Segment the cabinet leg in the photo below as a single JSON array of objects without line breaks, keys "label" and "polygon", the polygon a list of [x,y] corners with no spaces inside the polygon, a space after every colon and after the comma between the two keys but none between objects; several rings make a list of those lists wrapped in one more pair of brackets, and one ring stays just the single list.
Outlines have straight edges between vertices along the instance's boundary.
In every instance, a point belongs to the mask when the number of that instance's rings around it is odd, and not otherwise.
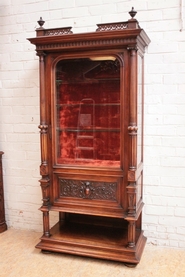
[{"label": "cabinet leg", "polygon": [[132,248],[135,247],[135,243],[136,229],[135,221],[129,221],[128,228],[128,247]]},{"label": "cabinet leg", "polygon": [[49,237],[50,235],[49,219],[49,213],[50,212],[47,211],[43,212],[43,224],[44,232],[44,236]]}]

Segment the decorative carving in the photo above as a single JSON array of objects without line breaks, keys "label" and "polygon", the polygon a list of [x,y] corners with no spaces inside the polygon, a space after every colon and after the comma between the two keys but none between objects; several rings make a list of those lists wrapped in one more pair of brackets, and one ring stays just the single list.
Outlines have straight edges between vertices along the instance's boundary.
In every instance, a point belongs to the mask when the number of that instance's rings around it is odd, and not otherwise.
[{"label": "decorative carving", "polygon": [[47,133],[48,129],[48,125],[46,125],[42,124],[37,127],[40,129],[40,133],[43,134],[43,133]]},{"label": "decorative carving", "polygon": [[130,183],[127,187],[128,201],[128,214],[131,216],[135,216],[136,212],[136,201],[137,187],[135,182],[132,182],[134,183]]},{"label": "decorative carving", "polygon": [[109,200],[116,201],[116,199],[117,183],[115,182],[108,183],[108,182],[85,181],[78,180],[60,179],[60,196],[65,197],[85,198],[92,199]]},{"label": "decorative carving", "polygon": [[44,56],[46,56],[45,52],[42,50],[37,51],[37,54],[35,55],[39,56],[40,60],[43,61],[44,60]]},{"label": "decorative carving", "polygon": [[136,194],[134,193],[132,194],[128,194],[128,214],[131,216],[135,216],[136,212]]},{"label": "decorative carving", "polygon": [[120,30],[127,29],[128,27],[128,23],[126,22],[118,22],[116,23],[111,23],[101,24],[97,24],[98,28],[96,30],[97,32],[106,31]]},{"label": "decorative carving", "polygon": [[135,182],[136,180],[136,171],[133,171],[129,170],[128,173],[128,181],[131,182]]},{"label": "decorative carving", "polygon": [[50,179],[47,177],[43,178],[40,181],[42,192],[43,199],[42,200],[43,202],[43,206],[49,206],[50,202],[49,192],[50,186]]},{"label": "decorative carving", "polygon": [[138,127],[136,126],[128,126],[129,135],[137,135],[137,133]]},{"label": "decorative carving", "polygon": [[71,31],[72,27],[63,27],[65,28],[53,29],[49,29],[44,32],[45,37],[46,36],[50,36],[63,35],[74,33]]},{"label": "decorative carving", "polygon": [[118,60],[117,59],[114,61],[106,61],[100,65],[100,71],[105,72],[109,70],[111,70],[111,72],[116,73],[118,73],[120,70],[120,65]]},{"label": "decorative carving", "polygon": [[129,202],[128,200],[129,204],[129,208],[135,208],[135,200],[134,202],[135,198],[135,195],[133,194],[129,194],[128,198]]},{"label": "decorative carving", "polygon": [[41,164],[40,167],[40,175],[46,176],[47,174],[48,176],[48,165],[46,164]]},{"label": "decorative carving", "polygon": [[131,44],[135,42],[135,39],[129,38],[120,38],[116,39],[107,39],[93,40],[79,41],[59,43],[54,43],[42,45],[37,45],[37,51],[46,49],[46,50],[50,49],[65,48],[69,48],[84,47],[99,46],[103,45],[103,46],[111,44],[118,45],[129,44],[127,43]]},{"label": "decorative carving", "polygon": [[133,50],[134,52],[138,50],[138,46],[136,45],[129,45],[127,48],[128,51],[131,51],[131,55]]}]

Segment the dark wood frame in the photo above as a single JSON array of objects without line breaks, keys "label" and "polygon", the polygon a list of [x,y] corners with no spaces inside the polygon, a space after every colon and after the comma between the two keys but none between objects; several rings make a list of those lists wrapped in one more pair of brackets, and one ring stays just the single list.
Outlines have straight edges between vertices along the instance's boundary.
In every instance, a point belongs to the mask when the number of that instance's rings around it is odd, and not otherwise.
[{"label": "dark wood frame", "polygon": [[[140,260],[146,241],[142,229],[142,211],[143,205],[142,197],[143,155],[138,165],[137,160],[137,134],[138,128],[137,124],[138,64],[138,54],[143,60],[145,48],[150,41],[144,30],[140,28],[138,22],[134,18],[135,12],[132,8],[130,14],[132,18],[126,22],[99,24],[96,32],[80,34],[73,34],[70,27],[54,29],[44,29],[42,17],[38,22],[40,26],[36,31],[37,37],[28,39],[31,43],[36,45],[36,52],[39,57],[40,69],[40,121],[41,159],[40,173],[42,177],[40,181],[43,198],[43,204],[40,209],[43,214],[43,235],[40,242],[36,247],[45,250],[114,260],[137,265]],[[52,149],[55,135],[54,130],[53,105],[54,87],[53,83],[54,65],[59,57],[69,58],[93,55],[115,55],[121,60],[121,103],[124,108],[121,112],[121,144],[123,145],[121,153],[121,168],[98,168],[61,165],[55,164]],[[92,181],[113,182],[117,183],[117,190],[118,202],[102,201],[91,202],[87,199],[83,200],[83,205],[80,199],[56,199],[60,179],[66,179],[87,181],[87,177]],[[59,222],[50,229],[49,216],[49,211],[55,211],[59,213]],[[143,144],[140,149],[143,151]]]},{"label": "dark wood frame", "polygon": [[5,219],[5,215],[4,200],[4,196],[3,179],[2,162],[2,155],[5,153],[1,151],[0,152],[0,233],[5,232],[3,231],[7,230],[7,225]]}]

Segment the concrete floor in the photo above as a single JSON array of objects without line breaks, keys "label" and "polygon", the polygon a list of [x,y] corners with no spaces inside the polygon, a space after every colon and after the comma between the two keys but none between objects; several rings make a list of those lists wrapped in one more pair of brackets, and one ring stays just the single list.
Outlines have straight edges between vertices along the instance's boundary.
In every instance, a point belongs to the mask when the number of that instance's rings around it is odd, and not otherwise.
[{"label": "concrete floor", "polygon": [[122,263],[75,256],[62,254],[42,254],[39,249],[35,249],[35,245],[39,242],[39,238],[43,234],[34,232],[20,230],[10,229],[0,234],[0,277],[81,277],[131,277],[148,277],[152,276],[159,277],[185,277],[185,250],[181,250],[157,247],[147,244],[140,262],[135,268],[128,268]]}]

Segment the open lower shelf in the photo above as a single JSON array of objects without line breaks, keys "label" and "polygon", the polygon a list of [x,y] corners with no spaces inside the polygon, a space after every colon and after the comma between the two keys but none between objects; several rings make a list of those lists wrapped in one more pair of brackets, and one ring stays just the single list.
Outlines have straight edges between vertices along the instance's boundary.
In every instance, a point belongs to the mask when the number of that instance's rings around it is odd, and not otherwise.
[{"label": "open lower shelf", "polygon": [[36,248],[53,252],[59,252],[92,257],[105,259],[119,261],[129,263],[137,264],[140,260],[144,247],[146,240],[141,230],[137,230],[136,235],[136,246],[132,248],[127,247],[127,230],[125,229],[112,227],[92,225],[82,223],[70,222],[58,222],[55,226],[51,228],[50,233],[50,237],[42,236],[40,243],[36,244]]}]

